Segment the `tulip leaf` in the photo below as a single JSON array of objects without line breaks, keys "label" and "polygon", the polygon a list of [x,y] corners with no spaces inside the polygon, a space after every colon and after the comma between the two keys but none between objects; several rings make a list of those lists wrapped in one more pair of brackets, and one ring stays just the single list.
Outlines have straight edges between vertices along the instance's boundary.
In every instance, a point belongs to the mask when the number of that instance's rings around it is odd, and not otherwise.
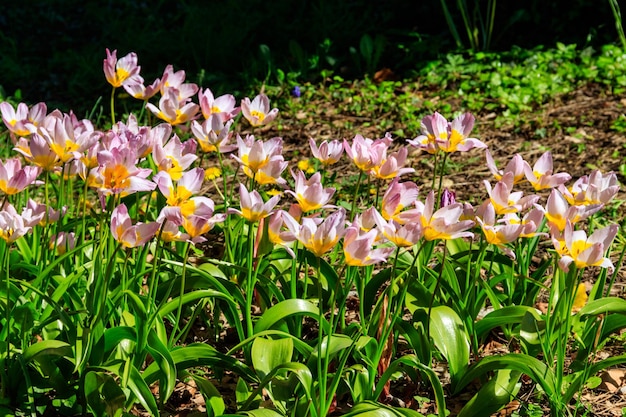
[{"label": "tulip leaf", "polygon": [[226,406],[223,397],[214,385],[207,379],[201,376],[183,371],[180,374],[181,378],[192,378],[202,393],[205,400],[206,412],[208,417],[213,417],[220,416],[224,413]]},{"label": "tulip leaf", "polygon": [[515,324],[520,324],[522,321],[526,313],[535,308],[527,306],[507,306],[500,309],[495,310],[485,315],[482,319],[478,321],[475,327],[475,331],[478,337],[482,338],[489,332],[495,328]]},{"label": "tulip leaf", "polygon": [[591,316],[596,316],[602,314],[613,313],[622,314],[626,314],[626,300],[615,297],[605,297],[590,302],[580,309],[577,314],[582,317]]},{"label": "tulip leaf", "polygon": [[288,338],[276,339],[272,339],[261,337],[257,337],[252,344],[251,355],[253,367],[259,375],[261,379],[265,378],[273,369],[285,363],[290,362],[293,355],[294,345],[292,339]]},{"label": "tulip leaf", "polygon": [[357,404],[347,413],[342,416],[347,417],[423,417],[423,414],[416,411],[405,408],[395,408],[372,401],[365,401]]},{"label": "tulip leaf", "polygon": [[88,405],[96,416],[113,416],[118,414],[118,410],[123,410],[126,397],[122,389],[111,375],[107,373],[91,371],[85,375],[83,387],[86,401]]},{"label": "tulip leaf", "polygon": [[308,300],[298,299],[287,299],[276,304],[269,309],[265,311],[254,327],[254,332],[256,333],[267,330],[280,323],[287,318],[296,315],[304,315],[312,317],[321,322],[320,327],[327,329],[329,325],[323,317],[320,320],[319,313],[319,307]]},{"label": "tulip leaf", "polygon": [[522,373],[508,369],[502,369],[497,371],[493,377],[486,383],[482,385],[480,389],[460,411],[457,417],[479,417],[491,415],[514,399],[521,387],[519,380]]},{"label": "tulip leaf", "polygon": [[57,340],[45,340],[38,342],[31,345],[26,348],[23,353],[23,359],[26,364],[34,360],[38,360],[43,357],[48,356],[57,356],[59,357],[72,355],[72,348],[68,343]]},{"label": "tulip leaf", "polygon": [[159,368],[162,374],[159,385],[159,394],[163,402],[165,402],[175,390],[177,370],[173,359],[167,347],[159,338],[154,330],[155,329],[150,329],[147,342],[146,349],[150,354]]},{"label": "tulip leaf", "polygon": [[139,402],[152,416],[158,416],[159,412],[157,402],[148,385],[136,367],[129,363],[130,368],[130,372],[128,380],[128,387]]},{"label": "tulip leaf", "polygon": [[469,339],[463,323],[457,313],[448,306],[437,306],[432,308],[430,315],[430,334],[436,347],[446,359],[448,363],[452,384],[454,385],[467,368],[469,364],[470,354],[470,348]]},{"label": "tulip leaf", "polygon": [[520,372],[530,377],[533,381],[541,386],[548,397],[551,398],[561,389],[556,386],[556,378],[553,372],[547,365],[536,358],[526,354],[518,353],[505,354],[507,355],[485,357],[469,368],[461,378],[455,387],[454,392],[456,394],[463,388],[473,380],[482,376],[489,372],[497,370],[508,369]]}]

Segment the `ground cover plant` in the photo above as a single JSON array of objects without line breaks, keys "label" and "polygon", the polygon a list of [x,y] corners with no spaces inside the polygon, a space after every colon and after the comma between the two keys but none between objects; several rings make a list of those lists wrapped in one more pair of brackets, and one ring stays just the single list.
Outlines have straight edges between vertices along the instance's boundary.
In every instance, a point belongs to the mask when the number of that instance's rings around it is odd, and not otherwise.
[{"label": "ground cover plant", "polygon": [[[4,409],[11,414],[41,413],[115,415],[140,411],[155,415],[165,412],[180,380],[196,386],[208,415],[387,415],[392,416],[447,415],[451,401],[460,393],[473,393],[455,415],[490,415],[516,399],[525,381],[532,381],[552,415],[576,414],[588,407],[580,393],[602,370],[624,364],[624,352],[605,358],[597,355],[603,344],[626,326],[626,300],[611,296],[625,248],[618,224],[601,215],[620,192],[616,173],[593,169],[579,177],[553,169],[553,155],[548,150],[527,161],[518,153],[496,162],[485,142],[474,137],[475,118],[471,113],[427,114],[408,141],[383,131],[373,140],[356,132],[347,139],[310,140],[296,165],[285,157],[283,138],[266,136],[280,116],[265,94],[239,100],[229,94],[215,97],[210,89],[185,81],[185,73],[168,65],[159,79],[145,84],[134,53],[120,57],[107,49],[103,69],[112,91],[106,112],[83,119],[46,108],[46,104],[0,103],[5,126],[0,185],[4,200],[0,215],[2,275],[2,333],[0,379]],[[456,202],[454,185],[446,181],[460,158],[479,158],[488,171],[477,194]],[[122,114],[116,107],[121,91],[145,103],[138,114]],[[482,348],[496,334],[512,347],[506,354],[485,356]],[[418,163],[430,166],[429,175],[412,178]],[[220,380],[234,380],[233,393],[226,393]],[[595,283],[588,292],[581,284],[583,277]],[[447,377],[436,371],[435,364],[445,364]]]}]

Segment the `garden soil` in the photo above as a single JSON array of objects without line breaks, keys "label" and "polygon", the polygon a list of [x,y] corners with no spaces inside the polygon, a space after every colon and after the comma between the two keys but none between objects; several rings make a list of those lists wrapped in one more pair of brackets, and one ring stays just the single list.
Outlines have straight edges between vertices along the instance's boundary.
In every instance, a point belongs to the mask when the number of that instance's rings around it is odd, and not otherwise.
[{"label": "garden soil", "polygon": [[[569,172],[572,176],[572,181],[597,169],[617,172],[620,183],[625,184],[626,180],[619,172],[620,165],[626,164],[626,125],[621,132],[611,126],[626,113],[626,93],[614,94],[601,85],[589,84],[569,94],[556,98],[531,112],[521,114],[512,122],[503,123],[497,112],[476,113],[476,124],[471,135],[485,142],[499,167],[503,168],[511,157],[517,153],[532,164],[545,151],[552,151],[555,172]],[[296,162],[310,157],[308,140],[352,139],[356,133],[372,139],[382,137],[387,132],[377,129],[378,120],[329,111],[310,116],[280,113],[280,122],[254,133],[259,138],[283,137],[286,157]],[[457,201],[479,202],[487,196],[483,181],[494,182],[485,162],[484,151],[474,150],[467,153],[454,154],[450,160],[452,168],[443,183],[456,193]],[[595,388],[583,390],[580,403],[583,407],[579,415],[598,416],[622,416],[626,401],[626,369],[614,369],[602,373]],[[191,416],[204,414],[204,402],[200,393],[193,385],[180,383],[168,404],[169,415]],[[416,396],[433,398],[427,387],[406,383],[393,386],[390,402],[394,405],[406,405],[426,414],[435,412],[434,402],[414,400]],[[536,404],[547,416],[549,412],[537,395],[537,391],[530,379],[523,379],[523,386],[517,398],[495,416],[520,415],[540,415],[525,413],[519,408],[524,404]],[[416,170],[413,180],[427,189],[432,179],[432,165],[428,156],[417,150],[411,154],[411,164]],[[513,349],[504,338],[496,335],[483,346],[482,355],[504,354]],[[453,417],[471,397],[477,388],[469,386],[468,392],[445,398]],[[214,381],[230,406],[234,405],[235,379],[227,374],[221,381]],[[608,213],[611,220],[623,226],[626,210],[619,202],[626,199],[623,189]],[[613,355],[624,354],[624,336],[605,346],[597,355],[598,359]],[[614,295],[626,297],[626,268],[620,265],[618,281],[614,288]],[[339,182],[347,172],[354,172],[354,168],[346,162],[333,168]],[[394,142],[400,145],[417,136],[420,132],[407,132],[411,137],[394,137]],[[314,108],[333,107],[333,102],[321,101],[317,103],[307,103],[307,107]],[[201,341],[206,329],[196,328],[192,341]],[[435,369],[446,381],[446,366],[442,363],[435,365]],[[346,411],[348,405],[337,403],[336,416]],[[592,286],[594,270],[585,279],[587,285]],[[394,121],[392,132],[404,127]]]}]

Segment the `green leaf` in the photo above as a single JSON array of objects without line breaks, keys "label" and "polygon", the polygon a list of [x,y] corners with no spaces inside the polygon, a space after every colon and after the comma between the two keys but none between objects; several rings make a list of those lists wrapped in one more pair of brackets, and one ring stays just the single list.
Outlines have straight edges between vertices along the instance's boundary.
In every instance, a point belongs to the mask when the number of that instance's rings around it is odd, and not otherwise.
[{"label": "green leaf", "polygon": [[[197,343],[174,349],[169,353],[178,371],[200,366],[207,366],[216,368],[229,370],[245,378],[250,381],[258,381],[256,374],[250,368],[240,361],[230,356],[220,353],[213,347],[209,345],[201,343]],[[156,363],[151,363],[143,373],[145,381],[149,384],[153,383],[158,378],[160,370]]]},{"label": "green leaf", "polygon": [[305,364],[294,362],[288,362],[280,365],[276,367],[262,380],[249,397],[249,399],[242,405],[242,409],[249,409],[252,403],[255,399],[271,381],[277,374],[287,371],[287,372],[291,372],[297,377],[305,391],[306,395],[308,401],[312,401],[313,383],[312,375],[310,370]]},{"label": "green leaf", "polygon": [[365,401],[357,404],[347,413],[342,416],[347,417],[423,417],[423,414],[416,411],[404,408],[395,408],[371,401]]},{"label": "green leaf", "polygon": [[470,368],[461,378],[454,390],[454,395],[458,392],[473,380],[479,378],[489,372],[497,370],[507,369],[517,371],[529,376],[533,381],[542,387],[548,398],[553,398],[560,389],[557,385],[555,376],[552,370],[548,368],[545,364],[538,359],[528,355],[519,353],[513,353],[500,356],[492,356],[484,358]]},{"label": "green leaf", "polygon": [[251,353],[252,363],[254,368],[262,379],[266,377],[273,369],[285,363],[290,362],[293,355],[294,345],[293,340],[289,338],[273,339],[259,337],[255,339],[252,345]]},{"label": "green leaf", "polygon": [[68,343],[57,340],[44,340],[31,345],[26,348],[23,353],[23,359],[25,363],[40,359],[45,356],[58,356],[60,357],[65,356],[72,357],[72,348]]},{"label": "green leaf", "polygon": [[131,364],[126,365],[130,367],[130,372],[128,380],[128,386],[133,394],[142,406],[153,416],[159,416],[159,412],[157,402],[148,385],[138,370]]},{"label": "green leaf", "polygon": [[112,376],[106,373],[90,371],[85,376],[83,390],[88,405],[94,413],[96,417],[103,416],[115,416],[119,410],[123,410],[126,397],[123,391]]},{"label": "green leaf", "polygon": [[146,349],[154,359],[162,374],[159,386],[159,392],[162,402],[166,402],[175,389],[177,370],[173,359],[167,347],[159,338],[154,329],[150,329],[148,336]]},{"label": "green leaf", "polygon": [[487,383],[483,384],[480,389],[460,411],[457,417],[479,417],[491,415],[510,402],[517,394],[521,386],[519,379],[522,373],[508,369],[503,369],[496,371],[495,376],[490,379]]},{"label": "green leaf", "polygon": [[318,306],[307,300],[299,299],[289,299],[280,302],[265,311],[254,327],[254,332],[257,333],[269,329],[278,324],[287,318],[296,315],[302,315],[309,316],[321,321],[320,326],[321,327],[326,330],[328,329],[328,322],[322,317],[320,320]]},{"label": "green leaf", "polygon": [[581,317],[592,316],[596,316],[602,314],[613,313],[626,314],[626,300],[615,297],[605,297],[589,302],[576,314]]},{"label": "green leaf", "polygon": [[224,413],[226,406],[221,394],[213,384],[207,379],[197,375],[183,371],[181,374],[181,378],[189,377],[193,379],[203,395],[205,400],[205,404],[208,417],[213,417],[220,416]]},{"label": "green leaf", "polygon": [[430,334],[437,349],[441,352],[448,362],[450,374],[453,386],[456,384],[469,365],[470,351],[469,339],[463,323],[457,313],[448,306],[437,306],[432,308],[430,315]]},{"label": "green leaf", "polygon": [[508,306],[495,310],[485,315],[482,319],[478,321],[475,327],[475,331],[478,337],[482,338],[489,332],[495,328],[515,324],[521,323],[526,313],[530,311],[535,311],[533,307],[525,306]]}]

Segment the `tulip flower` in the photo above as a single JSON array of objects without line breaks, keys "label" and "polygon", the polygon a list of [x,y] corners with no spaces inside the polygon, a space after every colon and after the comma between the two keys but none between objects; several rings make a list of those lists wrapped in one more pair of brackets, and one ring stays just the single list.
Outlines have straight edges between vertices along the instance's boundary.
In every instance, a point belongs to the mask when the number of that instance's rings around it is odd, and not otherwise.
[{"label": "tulip flower", "polygon": [[487,147],[487,145],[478,139],[468,137],[470,134],[475,122],[474,116],[469,113],[465,113],[455,118],[449,125],[449,137],[445,140],[438,140],[438,147],[445,152],[449,153],[457,151],[465,152],[475,148],[481,149]]},{"label": "tulip flower", "polygon": [[190,236],[186,233],[181,232],[179,225],[172,221],[165,220],[160,233],[160,239],[165,242],[173,242],[178,241],[182,242],[190,240]]},{"label": "tulip flower", "polygon": [[123,85],[123,87],[128,94],[137,99],[147,101],[159,92],[162,84],[161,79],[157,78],[153,83],[147,86],[144,83],[144,78],[138,75],[126,81]]},{"label": "tulip flower", "polygon": [[[175,133],[170,140],[165,144],[159,140],[155,141],[152,154],[153,159],[157,166],[159,171],[165,171],[170,175],[172,179],[176,181],[180,179],[186,169],[190,167],[193,162],[198,158],[194,152],[190,152],[180,140]],[[161,136],[159,139],[163,139]]]},{"label": "tulip flower", "polygon": [[320,209],[326,206],[335,192],[335,188],[323,188],[321,181],[321,174],[318,172],[314,174],[308,181],[301,170],[296,174],[292,172],[295,182],[294,191],[288,190],[286,192],[294,197],[304,213]]},{"label": "tulip flower", "polygon": [[186,216],[192,214],[195,209],[195,205],[191,198],[200,191],[204,178],[204,170],[201,168],[196,168],[182,174],[175,186],[170,174],[165,171],[158,172],[152,179],[166,199],[166,204],[171,207],[175,207],[179,209],[182,216]]},{"label": "tulip flower", "polygon": [[133,226],[130,216],[128,214],[128,210],[125,204],[121,204],[114,209],[111,216],[111,231],[113,238],[126,248],[132,248],[145,245],[148,241],[154,237],[160,226],[158,222],[143,223],[139,222]]},{"label": "tulip flower", "polygon": [[524,229],[521,222],[499,223],[496,222],[496,210],[488,199],[479,210],[480,214],[476,216],[475,220],[479,223],[486,241],[490,244],[497,246],[503,253],[513,259],[516,257],[514,253],[506,244],[513,242],[519,237]]},{"label": "tulip flower", "polygon": [[353,224],[346,229],[343,240],[343,247],[346,264],[352,266],[367,266],[386,261],[389,255],[394,251],[394,247],[380,247],[374,249],[374,245],[378,237],[378,231],[374,229],[363,232],[358,224]]},{"label": "tulip flower", "polygon": [[137,76],[140,72],[140,68],[137,64],[137,57],[136,53],[132,52],[123,57],[118,60],[116,55],[117,51],[115,50],[111,53],[107,47],[106,52],[107,56],[103,63],[103,71],[108,82],[114,87],[121,87],[126,82]]},{"label": "tulip flower", "polygon": [[434,213],[435,194],[432,190],[428,195],[423,205],[419,202],[416,203],[416,211],[422,211],[419,219],[421,223],[425,240],[430,241],[440,239],[448,240],[463,237],[472,237],[473,233],[466,231],[474,225],[473,220],[459,220],[464,213],[464,206],[460,203],[455,203],[441,208]]},{"label": "tulip flower", "polygon": [[14,242],[31,230],[31,227],[25,225],[23,217],[18,214],[14,207],[10,204],[6,204],[0,212],[0,238],[4,240],[8,243]]},{"label": "tulip flower", "polygon": [[94,145],[101,137],[102,133],[87,129],[76,129],[72,121],[72,117],[66,114],[61,117],[48,118],[45,122],[46,126],[39,129],[38,131],[47,142],[51,150],[57,154],[62,163],[66,163],[73,159],[80,159],[83,153]]},{"label": "tulip flower", "polygon": [[571,179],[571,175],[567,173],[562,173],[552,174],[553,170],[553,160],[550,152],[544,152],[531,169],[529,164],[525,165],[525,175],[527,180],[529,181],[536,191],[551,188],[553,188],[565,183]]},{"label": "tulip flower", "polygon": [[412,182],[404,182],[400,183],[396,177],[391,183],[383,196],[380,213],[385,220],[390,220],[392,219],[400,223],[404,223],[397,215],[405,208],[411,206],[416,202],[418,195],[418,188],[416,184]]},{"label": "tulip flower", "polygon": [[277,195],[271,198],[266,202],[264,202],[260,194],[255,190],[249,192],[244,184],[240,184],[240,206],[241,210],[233,209],[229,209],[229,213],[236,213],[242,216],[248,221],[252,223],[257,222],[262,218],[266,217],[271,214],[272,211],[280,199],[280,196]]},{"label": "tulip flower", "polygon": [[283,210],[280,210],[273,213],[270,217],[268,225],[268,238],[273,244],[281,246],[295,259],[295,254],[289,246],[290,244],[298,239],[298,235],[300,228],[300,224],[287,212]]},{"label": "tulip flower", "polygon": [[156,186],[156,184],[146,179],[153,171],[148,168],[137,168],[136,163],[137,159],[134,150],[130,148],[115,148],[109,151],[105,150],[100,151],[97,156],[99,167],[90,170],[91,184],[97,188],[100,195],[120,194],[122,197],[136,192],[153,190]]},{"label": "tulip flower", "polygon": [[217,114],[212,114],[201,124],[196,121],[192,121],[191,130],[201,149],[205,153],[217,152],[224,153],[237,149],[237,146],[228,144],[233,133],[230,130],[234,120],[223,121],[221,117]]},{"label": "tulip flower", "polygon": [[604,206],[601,204],[594,204],[578,206],[570,206],[562,193],[556,189],[553,189],[547,200],[545,209],[540,207],[540,208],[545,214],[548,224],[562,233],[565,229],[566,223],[569,222],[573,225],[587,218],[600,210]]},{"label": "tulip flower", "polygon": [[357,134],[353,139],[351,145],[344,139],[344,148],[348,156],[361,171],[368,173],[375,167],[383,164],[387,149],[390,143],[387,137],[384,139],[373,140]]},{"label": "tulip flower", "polygon": [[49,249],[56,250],[56,254],[60,256],[75,248],[76,240],[74,232],[60,232],[56,235],[50,237]]},{"label": "tulip flower", "polygon": [[313,139],[309,139],[309,143],[311,150],[313,156],[317,159],[324,165],[331,165],[339,161],[343,153],[344,147],[342,142],[338,140],[334,140],[330,142],[324,140],[318,147]]},{"label": "tulip flower", "polygon": [[591,236],[587,237],[585,230],[574,230],[573,225],[568,221],[564,231],[564,241],[566,250],[566,254],[562,256],[558,263],[560,268],[566,272],[569,270],[569,266],[573,263],[577,269],[583,268],[589,266],[598,266],[604,268],[614,269],[612,262],[604,254],[609,248],[619,229],[618,225],[613,224],[593,232]]},{"label": "tulip flower", "polygon": [[270,110],[270,102],[268,97],[263,94],[259,94],[251,101],[246,97],[241,102],[241,111],[245,119],[253,126],[260,126],[268,124],[277,117],[279,111],[276,107]]},{"label": "tulip flower", "polygon": [[161,94],[165,95],[168,90],[174,88],[178,94],[177,97],[179,101],[187,100],[198,92],[198,85],[191,83],[185,83],[186,74],[184,70],[174,71],[172,65],[167,65],[161,78]]},{"label": "tulip flower", "polygon": [[[256,184],[267,185],[278,185],[283,186],[287,184],[286,180],[281,177],[282,174],[288,166],[288,162],[284,161],[282,155],[270,159],[267,164],[266,164],[257,170],[253,177]],[[245,173],[250,176],[251,172],[244,169]]]},{"label": "tulip flower", "polygon": [[490,198],[491,202],[496,210],[496,214],[500,215],[508,213],[514,213],[522,211],[526,209],[538,201],[540,197],[536,195],[523,196],[523,191],[512,192],[514,177],[512,172],[507,172],[497,184],[492,188],[490,183],[485,180],[484,183]]},{"label": "tulip flower", "polygon": [[344,234],[346,229],[345,226],[346,215],[345,210],[342,208],[323,219],[320,223],[319,219],[305,218],[301,218],[301,226],[297,238],[306,248],[318,257],[322,256],[333,249],[337,244],[339,240]]},{"label": "tulip flower", "polygon": [[196,118],[199,109],[198,105],[184,98],[180,98],[181,92],[175,88],[171,87],[165,90],[159,101],[159,105],[158,107],[151,103],[146,103],[146,108],[151,111],[154,115],[172,125],[176,125],[185,123]]},{"label": "tulip flower", "polygon": [[234,96],[230,94],[223,95],[219,97],[215,98],[211,90],[207,88],[203,92],[202,88],[198,93],[199,103],[203,117],[207,120],[212,116],[218,120],[223,124],[234,118],[241,111],[240,107],[236,107],[236,101]]},{"label": "tulip flower", "polygon": [[388,240],[398,247],[411,247],[418,243],[423,235],[422,226],[420,222],[412,222],[404,224],[400,224],[394,220],[390,220],[386,221],[380,213],[373,207],[365,211],[367,212],[371,212],[382,235]]},{"label": "tulip flower", "polygon": [[30,185],[34,183],[40,172],[40,168],[31,166],[22,166],[19,158],[13,158],[4,162],[0,161],[0,191],[7,195],[14,195],[20,192]]},{"label": "tulip flower", "polygon": [[[249,177],[266,183],[277,183],[284,183],[284,181],[279,180],[279,176],[287,166],[282,155],[282,139],[278,137],[273,138],[267,141],[255,140],[254,136],[248,135],[244,141],[238,134],[237,138],[238,150],[238,156],[230,155],[242,165],[244,173]],[[262,175],[256,175],[263,169]]]},{"label": "tulip flower", "polygon": [[487,166],[492,174],[498,181],[502,180],[503,176],[507,173],[511,172],[513,175],[513,184],[516,184],[523,180],[526,172],[530,169],[530,165],[525,161],[520,154],[515,154],[507,164],[503,170],[498,169],[492,156],[488,149],[486,151]]},{"label": "tulip flower", "polygon": [[206,197],[194,197],[192,200],[194,204],[194,212],[183,217],[181,224],[184,230],[188,235],[192,243],[200,243],[206,241],[206,238],[202,236],[212,230],[215,225],[216,224],[224,221],[227,215],[223,213],[214,214],[214,204],[212,200]]},{"label": "tulip flower", "polygon": [[604,175],[598,170],[594,170],[590,175],[579,178],[571,187],[567,188],[563,185],[559,185],[559,189],[563,195],[571,205],[607,204],[616,196],[619,191],[619,186],[616,174],[614,172],[610,172]]},{"label": "tulip flower", "polygon": [[406,141],[412,146],[417,147],[431,154],[437,153],[439,149],[438,140],[445,140],[448,136],[448,122],[440,113],[436,112],[434,114],[423,117],[421,121],[421,134],[412,140]]},{"label": "tulip flower", "polygon": [[19,103],[15,110],[9,102],[3,101],[5,102],[0,103],[0,111],[2,115],[2,120],[9,131],[18,136],[27,136],[33,133],[42,122],[46,115],[47,108],[45,103],[39,103],[35,105],[29,110],[28,106],[24,103]]},{"label": "tulip flower", "polygon": [[403,168],[407,161],[408,150],[406,147],[402,147],[399,151],[393,153],[387,157],[385,149],[381,162],[372,168],[372,172],[376,177],[384,180],[391,179],[407,174],[415,172],[414,168]]}]

